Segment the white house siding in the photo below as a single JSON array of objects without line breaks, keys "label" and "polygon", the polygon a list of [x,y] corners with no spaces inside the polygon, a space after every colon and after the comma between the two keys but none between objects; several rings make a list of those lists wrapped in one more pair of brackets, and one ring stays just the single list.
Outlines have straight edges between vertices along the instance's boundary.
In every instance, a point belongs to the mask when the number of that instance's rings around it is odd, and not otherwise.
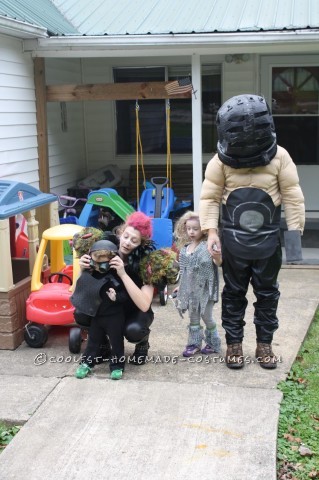
[{"label": "white house siding", "polygon": [[[113,164],[117,163],[115,156],[115,126],[114,105],[114,101],[87,101],[84,106],[85,110],[85,125],[87,148],[86,152],[88,173],[91,174],[109,164]],[[106,59],[101,59],[96,58],[92,59],[82,59],[83,79],[83,84],[92,83],[98,84],[101,83],[113,83],[112,68],[108,63]],[[117,165],[121,168],[123,165]]]},{"label": "white house siding", "polygon": [[33,75],[33,61],[30,54],[23,53],[22,42],[17,39],[0,35],[0,177],[8,180],[25,182],[37,188],[39,187],[36,116],[35,93]]},{"label": "white house siding", "polygon": [[[84,102],[66,102],[66,132],[62,129],[61,106],[59,102],[47,102],[47,108],[48,130],[48,147],[50,179],[50,189],[52,193],[62,194],[66,193],[68,188],[76,186],[79,179],[83,178],[87,175],[85,145]],[[45,63],[46,77],[46,84],[82,84],[81,59],[46,59]]]},{"label": "white house siding", "polygon": [[232,97],[233,96],[246,93],[250,93],[254,94],[258,93],[257,77],[256,73],[257,69],[257,62],[258,60],[256,55],[249,55],[249,61],[237,63],[234,60],[230,63],[225,62],[223,57],[223,77],[222,94],[223,102]]}]

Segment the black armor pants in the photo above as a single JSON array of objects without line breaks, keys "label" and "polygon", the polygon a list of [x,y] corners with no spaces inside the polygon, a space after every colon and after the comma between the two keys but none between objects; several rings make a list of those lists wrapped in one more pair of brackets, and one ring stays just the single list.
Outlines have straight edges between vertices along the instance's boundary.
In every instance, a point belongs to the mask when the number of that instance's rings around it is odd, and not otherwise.
[{"label": "black armor pants", "polygon": [[222,325],[226,333],[226,344],[241,343],[244,336],[245,312],[248,303],[246,296],[249,285],[251,282],[256,299],[254,303],[254,322],[256,330],[257,342],[267,343],[271,343],[273,338],[274,333],[278,327],[278,319],[276,313],[280,294],[278,287],[277,277],[281,267],[282,257],[281,245],[279,243],[277,248],[272,256],[267,258],[254,260],[239,258],[223,247],[223,262],[222,266],[225,285],[222,294]]},{"label": "black armor pants", "polygon": [[113,313],[109,315],[105,314],[94,317],[91,321],[86,349],[82,356],[81,362],[86,363],[92,367],[99,362],[101,339],[105,339],[106,335],[109,339],[110,349],[110,361],[109,365],[110,371],[117,369],[124,369],[125,358],[124,355],[124,329],[125,321],[124,312],[122,306],[119,306],[117,314],[115,313],[113,308]]}]

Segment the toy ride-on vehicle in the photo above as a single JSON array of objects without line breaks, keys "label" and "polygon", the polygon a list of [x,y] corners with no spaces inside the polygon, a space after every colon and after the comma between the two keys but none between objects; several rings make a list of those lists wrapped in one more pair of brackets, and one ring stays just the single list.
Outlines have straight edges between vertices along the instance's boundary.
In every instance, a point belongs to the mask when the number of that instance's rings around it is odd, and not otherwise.
[{"label": "toy ride-on vehicle", "polygon": [[74,251],[71,257],[71,264],[66,265],[66,256],[67,248],[75,233],[81,231],[83,227],[73,224],[62,224],[49,228],[43,232],[32,274],[31,283],[31,292],[26,302],[26,315],[27,323],[25,327],[24,339],[29,346],[35,348],[40,348],[45,344],[48,338],[48,326],[69,325],[74,324],[74,308],[70,301],[76,281],[80,272],[79,261],[76,257]]},{"label": "toy ride-on vehicle", "polygon": [[[143,191],[140,200],[138,210],[141,211],[152,218],[153,233],[152,238],[155,243],[156,249],[172,247],[173,241],[173,221],[168,217],[173,208],[175,200],[174,189],[166,187],[169,181],[167,177],[152,177],[150,183],[155,188],[148,188]],[[156,286],[155,292],[159,294],[160,305],[164,306],[167,304],[168,294],[168,287],[163,278]]]}]

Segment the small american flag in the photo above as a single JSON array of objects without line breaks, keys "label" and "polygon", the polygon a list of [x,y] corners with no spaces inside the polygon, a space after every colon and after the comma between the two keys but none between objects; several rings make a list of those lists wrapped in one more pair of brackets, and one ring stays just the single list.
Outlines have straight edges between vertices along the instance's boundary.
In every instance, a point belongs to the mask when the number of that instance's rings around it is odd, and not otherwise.
[{"label": "small american flag", "polygon": [[181,79],[173,81],[165,85],[165,89],[168,94],[169,95],[182,94],[190,92],[194,91],[193,90],[193,85],[192,85],[190,77],[186,77]]}]

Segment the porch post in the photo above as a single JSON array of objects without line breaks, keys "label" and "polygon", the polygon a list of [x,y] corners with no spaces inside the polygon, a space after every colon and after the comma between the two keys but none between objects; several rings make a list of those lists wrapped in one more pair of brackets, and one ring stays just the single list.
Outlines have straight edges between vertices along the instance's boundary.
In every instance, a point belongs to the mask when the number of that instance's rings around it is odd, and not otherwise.
[{"label": "porch post", "polygon": [[39,164],[39,190],[45,193],[50,192],[49,161],[48,156],[48,143],[47,120],[46,86],[45,73],[45,63],[44,58],[40,58],[36,57],[34,60],[34,74],[35,84],[36,106],[37,130]]},{"label": "porch post", "polygon": [[37,253],[37,249],[39,246],[39,237],[38,228],[39,222],[35,218],[35,214],[36,212],[34,208],[32,210],[25,212],[24,215],[27,220],[28,243],[29,245],[29,272],[31,276],[32,274],[35,260]]},{"label": "porch post", "polygon": [[192,150],[193,156],[192,160],[193,164],[193,190],[194,210],[197,211],[198,209],[200,193],[202,182],[202,107],[201,68],[200,54],[192,54],[192,82],[195,93],[192,96]]},{"label": "porch post", "polygon": [[[47,119],[46,81],[45,78],[45,62],[44,58],[35,57],[34,62],[34,78],[35,84],[36,106],[37,130],[38,149],[39,181],[39,189],[41,192],[48,193],[50,192],[50,178],[49,167],[48,144]],[[39,234],[42,236],[43,231],[49,227],[49,209],[48,204],[37,208],[37,219],[39,222]]]}]

